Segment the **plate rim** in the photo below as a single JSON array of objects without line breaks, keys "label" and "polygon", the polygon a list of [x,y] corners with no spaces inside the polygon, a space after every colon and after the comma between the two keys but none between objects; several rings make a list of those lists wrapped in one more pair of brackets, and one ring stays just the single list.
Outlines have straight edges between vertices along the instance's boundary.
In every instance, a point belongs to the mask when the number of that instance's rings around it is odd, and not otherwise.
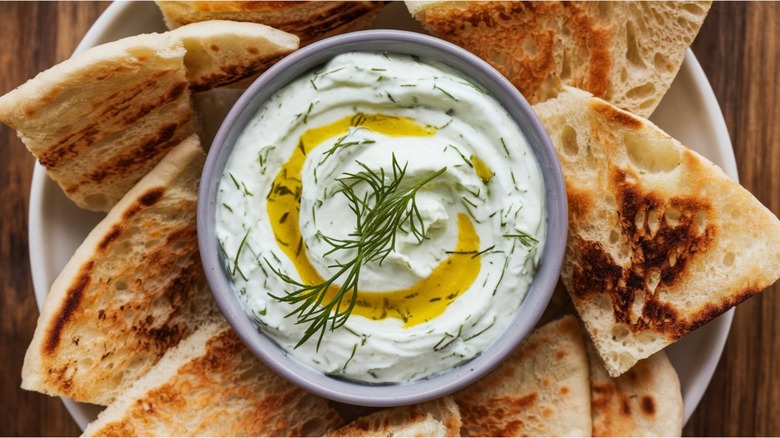
[{"label": "plate rim", "polygon": [[[708,79],[692,50],[688,48],[683,62],[676,76],[687,74],[691,76],[694,89],[689,91],[696,94],[703,103],[701,110],[704,114],[703,118],[711,122],[710,130],[717,143],[714,148],[722,156],[718,164],[730,178],[739,182],[738,170],[733,147],[723,113]],[[45,188],[54,183],[48,176],[42,165],[36,160],[34,166],[29,198],[28,217],[28,245],[30,269],[36,303],[40,313],[50,286],[51,275],[45,275],[42,269],[33,270],[33,266],[42,266],[37,261],[42,259],[43,250],[46,245],[44,239],[42,214]],[[717,325],[714,330],[716,334],[703,367],[696,374],[683,401],[684,405],[683,427],[686,424],[699,404],[710,383],[720,361],[732,324],[735,308],[732,308],[707,325]],[[113,23],[137,5],[135,2],[116,1],[111,3],[91,26],[74,51],[74,55],[95,45],[104,38]],[[82,431],[93,420],[96,413],[104,407],[77,402],[67,397],[59,397],[71,416]]]}]

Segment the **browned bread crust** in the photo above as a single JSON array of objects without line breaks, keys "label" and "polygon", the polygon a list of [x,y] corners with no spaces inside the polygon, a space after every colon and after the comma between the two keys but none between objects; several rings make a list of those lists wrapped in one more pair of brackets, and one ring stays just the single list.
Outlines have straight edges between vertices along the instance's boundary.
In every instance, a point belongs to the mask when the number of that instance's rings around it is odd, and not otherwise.
[{"label": "browned bread crust", "polygon": [[212,20],[224,20],[253,22],[267,25],[298,36],[302,46],[323,38],[346,32],[367,28],[373,23],[377,13],[387,2],[383,1],[156,1],[169,28],[173,29],[191,23]]},{"label": "browned bread crust", "polygon": [[415,18],[431,33],[467,49],[489,62],[508,78],[532,104],[554,97],[564,85],[578,87],[636,114],[649,116],[670,86],[683,60],[685,52],[695,37],[709,9],[710,3],[693,1],[651,2],[469,1],[407,1],[407,5]]},{"label": "browned bread crust", "polygon": [[383,436],[444,436],[455,437],[460,436],[461,419],[457,404],[448,396],[423,403],[386,409],[361,417],[346,425],[334,431],[329,432],[326,436],[345,436],[360,437]]},{"label": "browned bread crust", "polygon": [[569,236],[562,277],[576,308],[610,375],[617,376],[628,370],[639,360],[649,356],[774,283],[780,276],[780,220],[754,197],[713,163],[681,144],[647,120],[621,110],[581,90],[568,89],[555,99],[534,106],[557,151],[566,184],[569,206]]},{"label": "browned bread crust", "polygon": [[32,341],[26,354],[22,372],[22,388],[73,398],[78,401],[106,405],[152,367],[166,351],[192,332],[197,325],[206,318],[213,307],[198,255],[196,223],[197,186],[205,156],[194,135],[173,149],[148,175],[123,198],[89,235],[56,279],[47,297]]},{"label": "browned bread crust", "polygon": [[612,378],[608,374],[596,352],[589,346],[588,353],[590,363],[591,397],[593,436],[681,436],[684,409],[679,380],[676,372],[663,350],[646,359],[642,360],[620,377]]},{"label": "browned bread crust", "polygon": [[106,212],[173,147],[195,132],[196,124],[191,104],[183,59],[186,52],[180,43],[171,43],[159,33],[132,37],[90,49],[41,73],[31,80],[0,98],[0,121],[17,130],[24,143],[62,188],[67,196],[83,208]]},{"label": "browned bread crust", "polygon": [[454,395],[461,412],[463,426],[461,432],[463,436],[587,436],[591,434],[590,400],[590,388],[588,378],[588,365],[583,336],[576,317],[569,315],[534,330],[504,362],[482,379]]},{"label": "browned bread crust", "polygon": [[262,364],[242,343],[224,319],[219,317],[204,325],[177,347],[168,352],[153,369],[104,411],[85,430],[84,436],[320,436],[329,429],[338,427],[343,423],[337,412],[330,407],[327,400],[314,396],[287,382]]}]

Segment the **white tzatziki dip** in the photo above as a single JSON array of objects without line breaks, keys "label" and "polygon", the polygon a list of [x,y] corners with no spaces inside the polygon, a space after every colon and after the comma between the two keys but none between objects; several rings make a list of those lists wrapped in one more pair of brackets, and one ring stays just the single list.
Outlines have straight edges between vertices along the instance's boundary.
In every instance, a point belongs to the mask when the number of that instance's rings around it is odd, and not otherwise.
[{"label": "white tzatziki dip", "polygon": [[[523,300],[535,273],[545,238],[545,204],[542,174],[526,139],[500,103],[450,68],[408,56],[360,52],[340,55],[321,68],[291,82],[268,100],[240,135],[221,178],[217,206],[217,238],[233,288],[260,329],[297,359],[327,374],[370,383],[406,382],[438,374],[476,357],[505,330]],[[316,302],[293,301],[309,293]]]}]

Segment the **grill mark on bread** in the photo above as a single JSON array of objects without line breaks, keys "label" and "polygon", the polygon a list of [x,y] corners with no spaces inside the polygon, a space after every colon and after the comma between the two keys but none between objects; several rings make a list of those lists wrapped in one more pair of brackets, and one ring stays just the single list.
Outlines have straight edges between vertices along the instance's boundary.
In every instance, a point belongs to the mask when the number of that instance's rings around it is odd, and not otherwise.
[{"label": "grill mark on bread", "polygon": [[[574,247],[580,249],[576,257],[579,261],[572,273],[573,294],[580,299],[589,299],[602,294],[609,296],[615,321],[624,324],[633,331],[652,330],[676,340],[697,326],[717,315],[718,311],[692,319],[685,317],[663,299],[659,291],[679,286],[690,274],[690,263],[715,245],[716,228],[705,219],[714,215],[712,204],[692,196],[678,196],[664,199],[630,182],[625,170],[614,168],[610,174],[617,201],[618,224],[621,236],[619,244],[628,246],[629,260],[624,264],[619,263],[601,243],[576,237]],[[663,216],[669,209],[678,212],[673,224],[669,224]],[[574,203],[573,214],[584,214],[589,206]],[[640,295],[643,300],[639,314],[633,308]],[[658,275],[655,287],[648,286],[651,276]],[[651,213],[656,219],[654,226],[649,224]],[[643,218],[638,225],[638,217]]]},{"label": "grill mark on bread", "polygon": [[[339,4],[334,4],[329,8],[314,16],[308,16],[301,20],[289,21],[282,23],[278,23],[278,28],[284,31],[297,35],[304,44],[352,23],[377,7],[361,2],[343,2]],[[381,2],[382,5],[387,2]]]},{"label": "grill mark on bread", "polygon": [[[166,236],[165,241],[147,254],[150,264],[160,270],[167,271],[179,270],[179,274],[165,283],[158,297],[170,302],[172,309],[181,309],[201,275],[196,241],[197,231],[193,220],[176,227],[161,228],[158,221],[145,221],[141,226],[161,229]],[[125,324],[123,312],[135,310],[151,304],[145,301],[136,305],[131,302],[120,308],[119,312],[107,313],[105,309],[100,309],[96,315],[97,320],[105,322],[107,326],[112,326],[121,331],[129,330],[135,333],[136,345],[132,347],[128,346],[127,351],[132,349],[145,351],[160,355],[168,349],[178,344],[182,338],[188,334],[187,321],[182,320],[179,310],[169,313],[164,320],[157,321],[150,317],[136,322],[130,326]],[[66,327],[71,318],[79,311],[85,291],[91,286],[95,261],[94,257],[83,266],[77,279],[68,291],[68,297],[46,339],[45,345],[47,354],[56,354]],[[49,369],[49,375],[57,378],[51,383],[66,390],[73,384],[67,376],[79,369],[76,360],[72,360],[61,367]],[[125,220],[131,219],[142,210],[135,206],[144,205],[146,209],[158,203],[164,193],[164,189],[158,188],[147,191],[124,215]],[[120,239],[127,228],[115,225],[98,244],[99,252],[95,257],[106,257],[112,244]],[[195,211],[195,201],[185,201],[174,202],[169,208],[184,211]],[[170,249],[173,242],[184,242],[173,254]],[[114,279],[109,279],[101,288],[111,288]],[[113,351],[106,351],[99,360],[104,360],[111,355]],[[141,287],[138,294],[148,298],[149,294]]]},{"label": "grill mark on bread", "polygon": [[[137,202],[126,210],[123,214],[123,219],[127,221],[139,213],[145,207],[150,207],[159,201],[165,192],[164,188],[149,189],[145,194],[141,196]],[[108,246],[120,236],[124,230],[123,227],[117,224],[113,226],[110,232],[102,239],[98,245],[99,249],[104,252],[108,249]]]},{"label": "grill mark on bread", "polygon": [[612,58],[610,54],[610,42],[612,35],[608,28],[597,26],[582,4],[563,2],[564,8],[567,12],[566,20],[570,27],[575,42],[583,52],[588,53],[588,69],[585,77],[575,81],[572,85],[586,90],[597,96],[602,97],[606,96],[610,78],[610,72],[612,64]]},{"label": "grill mark on bread", "polygon": [[190,84],[190,87],[193,92],[203,91],[218,87],[229,85],[245,78],[263,71],[287,55],[275,55],[247,64],[237,64],[220,67],[221,73],[216,73],[206,74],[198,78],[198,82]]},{"label": "grill mark on bread", "polygon": [[82,266],[76,279],[68,290],[66,299],[63,305],[59,310],[54,318],[55,321],[51,328],[46,334],[46,340],[43,345],[47,354],[51,355],[55,353],[59,345],[64,328],[68,322],[78,310],[82,300],[84,292],[91,282],[91,276],[94,265],[94,261],[89,261]]},{"label": "grill mark on bread", "polygon": [[[462,6],[431,7],[420,12],[419,20],[428,31],[473,51],[508,77],[513,84],[532,104],[553,97],[562,83],[584,89],[600,97],[607,97],[614,63],[610,49],[614,36],[611,27],[598,24],[589,5],[581,2],[469,2]],[[570,78],[569,58],[580,59],[586,64],[587,69]],[[566,45],[560,41],[567,39],[556,32],[561,26],[571,34],[571,42]],[[502,44],[510,34],[513,44]],[[530,51],[524,47],[525,42],[532,42]],[[556,62],[556,55],[561,51],[565,54]]]},{"label": "grill mark on bread", "polygon": [[181,6],[189,10],[184,15],[177,14],[175,20],[177,25],[184,25],[200,21],[217,19],[228,20],[258,22],[298,36],[301,40],[301,46],[327,35],[347,29],[370,13],[384,6],[389,1],[352,1],[303,3],[299,2],[229,2],[211,1],[209,2],[188,2]]},{"label": "grill mark on bread", "polygon": [[[140,84],[134,88],[124,90],[120,95],[116,93],[107,99],[98,103],[105,108],[97,116],[87,115],[101,122],[92,122],[83,128],[64,137],[54,140],[51,145],[42,147],[37,156],[40,163],[48,169],[57,169],[78,155],[87,148],[117,132],[122,131],[150,113],[182,98],[187,90],[187,83],[178,81],[169,86],[167,90],[157,93],[157,97],[150,102],[136,102],[140,99],[149,99],[148,94],[156,90],[165,78],[157,77]],[[159,73],[178,74],[175,70]],[[112,103],[112,97],[120,101]],[[110,129],[100,128],[110,125]]]},{"label": "grill mark on bread", "polygon": [[[559,2],[509,2],[497,3],[469,2],[464,6],[429,10],[424,11],[425,17],[422,23],[425,28],[446,39],[459,45],[467,47],[507,76],[516,88],[533,103],[544,82],[554,75],[556,66],[554,60],[555,32],[551,30],[543,32],[540,26],[532,20],[534,16],[560,14],[562,9]],[[491,39],[487,37],[482,46],[479,41],[472,41],[480,31],[495,30],[489,37],[494,37],[500,33],[509,31],[505,28],[514,20],[522,20],[523,32],[518,31],[517,43],[521,42],[520,37],[530,37],[538,49],[536,54],[530,54],[524,51],[506,52],[500,48],[492,47],[496,52],[491,51]],[[507,71],[512,64],[502,60],[504,56],[511,58],[523,65],[522,71]],[[518,43],[512,47],[521,47]]]},{"label": "grill mark on bread", "polygon": [[648,416],[653,416],[656,411],[655,402],[651,396],[643,396],[640,403],[641,409],[644,414]]},{"label": "grill mark on bread", "polygon": [[80,180],[74,183],[66,185],[63,189],[68,193],[75,193],[85,186],[94,185],[99,185],[112,178],[119,178],[154,163],[174,146],[179,143],[190,134],[188,128],[191,117],[188,113],[187,118],[176,123],[171,123],[161,127],[158,132],[139,140],[138,146],[126,146],[121,154],[109,158],[98,166],[96,170],[84,174]]},{"label": "grill mark on bread", "polygon": [[152,189],[148,191],[139,199],[139,203],[147,207],[151,206],[157,203],[161,199],[165,192],[165,188],[161,187],[160,188]]},{"label": "grill mark on bread", "polygon": [[607,102],[595,99],[590,99],[588,103],[592,109],[602,116],[610,124],[617,124],[632,130],[639,130],[644,125],[643,121],[639,118],[626,111],[623,111],[607,103]]},{"label": "grill mark on bread", "polygon": [[120,226],[114,225],[109,233],[99,242],[98,247],[101,251],[105,251],[111,243],[117,239],[121,234],[122,230]]},{"label": "grill mark on bread", "polygon": [[126,209],[123,213],[123,219],[126,221],[130,219],[144,209],[144,208],[152,206],[162,199],[165,194],[166,190],[164,187],[159,187],[150,189],[143,194],[134,204]]}]

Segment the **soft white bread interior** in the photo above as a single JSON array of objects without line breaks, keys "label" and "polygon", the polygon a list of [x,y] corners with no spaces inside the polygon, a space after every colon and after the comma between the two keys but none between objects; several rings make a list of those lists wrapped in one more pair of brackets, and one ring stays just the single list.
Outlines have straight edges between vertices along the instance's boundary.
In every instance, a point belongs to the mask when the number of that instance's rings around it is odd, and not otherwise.
[{"label": "soft white bread interior", "polygon": [[453,395],[458,405],[462,418],[462,436],[587,436],[591,433],[590,396],[590,386],[588,378],[588,363],[582,331],[575,316],[569,315],[534,330],[505,361],[485,377]]},{"label": "soft white bread interior", "polygon": [[284,380],[264,365],[244,346],[224,319],[217,317],[202,326],[191,336],[169,351],[150,372],[139,380],[98,416],[84,431],[84,436],[320,436],[328,430],[340,426],[342,421],[337,412],[330,407],[328,401],[310,394]]},{"label": "soft white bread interior", "polygon": [[136,183],[157,164],[169,150],[195,132],[197,127],[190,99],[184,63],[185,50],[182,44],[160,34],[147,34],[130,37],[89,49],[45,71],[0,98],[0,121],[17,130],[19,137],[71,200],[81,207],[97,211],[107,211]]},{"label": "soft white bread interior", "polygon": [[593,425],[593,436],[605,437],[610,436],[681,436],[682,432],[684,407],[678,375],[663,350],[639,362],[624,374],[616,378],[610,377],[593,347],[589,343],[588,354],[590,366],[592,421]]},{"label": "soft white bread interior", "polygon": [[198,252],[196,214],[197,188],[205,156],[196,137],[192,136],[171,150],[162,161],[129,192],[90,233],[55,280],[47,296],[31,343],[26,353],[22,373],[22,388],[106,406],[152,367],[167,350],[188,335],[214,311],[211,295],[205,280]]},{"label": "soft white bread interior", "polygon": [[648,357],[775,282],[780,276],[780,220],[751,194],[710,161],[684,146],[647,120],[621,110],[581,90],[569,88],[556,98],[534,106],[556,149],[566,184],[569,208],[569,235],[562,273],[562,279],[585,326],[611,376],[618,376],[633,366],[637,361]]},{"label": "soft white bread interior", "polygon": [[311,1],[305,2],[287,1],[260,2],[256,1],[155,1],[159,8],[169,29],[174,29],[191,23],[218,20],[240,21],[264,24],[298,36],[302,46],[326,37],[370,27],[374,21],[378,12],[388,2],[382,1]]},{"label": "soft white bread interior", "polygon": [[388,436],[411,437],[449,437],[460,436],[461,419],[457,404],[449,397],[444,397],[423,403],[386,409],[361,417],[346,425],[334,431],[329,432],[326,436],[342,436],[365,437]]},{"label": "soft white bread interior", "polygon": [[534,2],[464,1],[406,1],[409,12],[432,34],[454,43],[476,54],[494,66],[515,85],[532,104],[554,97],[565,86],[574,86],[588,91],[622,108],[643,116],[650,116],[670,86],[683,61],[685,53],[697,34],[709,10],[710,2],[701,1],[647,2],[563,2],[556,1]]},{"label": "soft white bread interior", "polygon": [[169,32],[169,36],[182,42],[186,51],[184,62],[187,69],[187,78],[193,91],[200,91],[231,84],[264,71],[284,56],[299,48],[299,40],[297,36],[261,24],[235,21],[214,20],[206,22],[198,22],[181,27]]}]

